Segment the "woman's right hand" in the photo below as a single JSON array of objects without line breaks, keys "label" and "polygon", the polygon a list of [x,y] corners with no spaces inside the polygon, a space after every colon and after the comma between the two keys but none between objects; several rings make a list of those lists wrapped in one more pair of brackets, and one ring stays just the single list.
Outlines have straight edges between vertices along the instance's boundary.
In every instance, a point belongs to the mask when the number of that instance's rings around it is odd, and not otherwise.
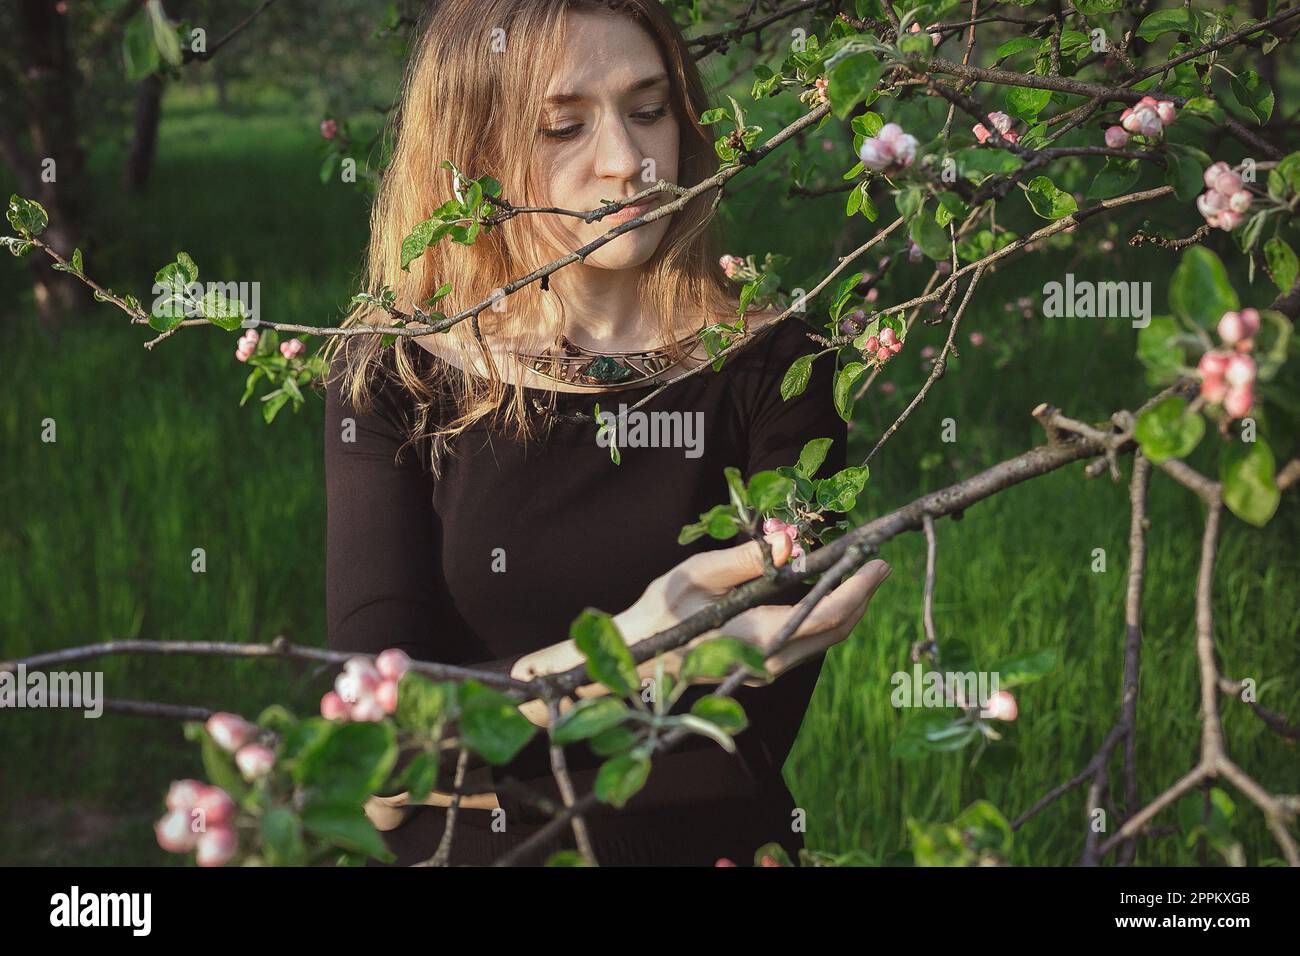
[{"label": "woman's right hand", "polygon": [[[767,657],[795,605],[760,605],[744,611],[718,629],[704,633],[673,653],[682,657],[699,643],[723,635],[744,640],[759,648],[767,656],[766,669],[774,678],[810,657],[820,654],[847,637],[865,612],[870,599],[892,570],[884,560],[871,560],[821,599],[779,651]],[[631,645],[675,625],[713,603],[739,585],[762,575],[765,543],[753,540],[742,545],[694,554],[650,583],[638,601],[613,618],[627,644]],[[773,561],[779,567],[786,557],[779,549]]]}]

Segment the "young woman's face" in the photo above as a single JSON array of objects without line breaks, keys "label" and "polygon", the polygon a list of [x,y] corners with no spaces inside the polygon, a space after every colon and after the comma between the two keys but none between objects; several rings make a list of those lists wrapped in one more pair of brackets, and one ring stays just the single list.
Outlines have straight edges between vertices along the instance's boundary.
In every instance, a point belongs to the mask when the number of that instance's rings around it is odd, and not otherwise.
[{"label": "young woman's face", "polygon": [[[664,64],[651,35],[627,17],[597,13],[569,13],[565,57],[548,85],[546,107],[540,122],[542,135],[534,173],[540,204],[584,212],[633,195],[661,180],[677,182],[679,135]],[[628,232],[602,246],[585,260],[588,265],[608,269],[635,268],[650,259],[667,229],[670,215]],[[570,216],[539,216],[537,224],[548,242],[559,244],[558,253],[574,249],[607,232],[619,223],[674,198],[663,193],[652,198],[650,207],[633,207],[589,224]]]}]

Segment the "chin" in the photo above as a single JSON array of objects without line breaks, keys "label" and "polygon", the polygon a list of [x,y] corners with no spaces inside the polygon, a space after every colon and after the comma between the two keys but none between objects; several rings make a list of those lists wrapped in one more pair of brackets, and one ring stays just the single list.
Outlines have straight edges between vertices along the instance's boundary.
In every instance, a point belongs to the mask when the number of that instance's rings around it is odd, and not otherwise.
[{"label": "chin", "polygon": [[666,225],[658,228],[652,226],[644,227],[622,235],[608,243],[586,257],[585,262],[589,266],[605,269],[627,269],[642,266],[653,258],[667,229]]}]

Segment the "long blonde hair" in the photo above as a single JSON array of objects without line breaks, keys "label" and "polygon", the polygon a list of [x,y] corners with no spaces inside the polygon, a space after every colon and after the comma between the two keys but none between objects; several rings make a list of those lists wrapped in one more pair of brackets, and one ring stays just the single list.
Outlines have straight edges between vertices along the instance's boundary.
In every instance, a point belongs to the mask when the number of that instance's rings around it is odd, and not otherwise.
[{"label": "long blonde hair", "polygon": [[[450,316],[490,297],[494,290],[546,263],[530,213],[505,221],[467,247],[444,238],[404,270],[400,269],[402,239],[452,195],[452,172],[441,167],[448,158],[471,179],[490,174],[503,184],[502,195],[516,205],[532,204],[527,173],[541,138],[539,130],[548,81],[565,45],[565,15],[570,11],[601,10],[630,16],[652,35],[664,61],[680,135],[678,185],[689,188],[718,171],[710,134],[697,120],[708,105],[698,69],[680,30],[657,0],[446,0],[428,4],[417,27],[398,102],[386,134],[396,140],[370,215],[370,240],[362,273],[362,288],[374,292],[386,285],[396,293],[394,307],[409,314],[446,282],[453,289],[436,307]],[[476,339],[466,319],[445,333],[464,359],[459,364],[422,362],[424,349],[410,337],[400,337],[386,350],[378,335],[331,336],[323,354],[331,362],[342,352],[340,393],[362,413],[371,407],[375,374],[383,366],[411,395],[414,414],[408,421],[408,442],[429,440],[430,464],[437,475],[441,456],[455,436],[485,417],[526,442],[533,436],[523,391],[505,384],[489,349]],[[654,256],[641,268],[641,300],[657,318],[659,342],[668,347],[694,328],[682,328],[683,318],[704,314],[710,322],[736,317],[736,298],[718,269],[710,190],[674,214]],[[479,313],[482,335],[507,334],[517,341],[527,337],[526,318],[541,314],[543,291],[535,281],[511,294],[506,310]],[[360,304],[342,325],[392,325],[390,315],[377,305]],[[498,27],[506,32],[505,51],[489,53]],[[491,375],[486,380],[471,373],[477,352]],[[674,348],[673,363],[684,357]]]}]

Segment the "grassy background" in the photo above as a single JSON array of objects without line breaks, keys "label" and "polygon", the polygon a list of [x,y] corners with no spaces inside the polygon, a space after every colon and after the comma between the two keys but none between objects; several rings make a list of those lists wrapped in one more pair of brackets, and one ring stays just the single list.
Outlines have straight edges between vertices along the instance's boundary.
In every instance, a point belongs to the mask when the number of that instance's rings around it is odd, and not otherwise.
[{"label": "grassy background", "polygon": [[[324,512],[319,399],[265,427],[254,407],[237,408],[243,380],[230,337],[214,330],[181,333],[150,354],[119,311],[99,304],[71,322],[58,349],[35,329],[24,267],[12,262],[0,271],[3,347],[0,654],[6,658],[113,638],[323,641]],[[940,637],[965,639],[981,661],[1052,646],[1062,659],[1055,673],[1018,693],[1022,718],[975,764],[960,752],[904,764],[889,755],[904,716],[889,705],[889,679],[920,635],[924,541],[910,534],[884,550],[896,571],[849,642],[833,651],[785,773],[809,820],[809,845],[885,863],[907,845],[906,819],[948,820],[973,800],[987,797],[1011,818],[1084,765],[1115,720],[1119,707],[1128,516],[1126,485],[1084,478],[1077,465],[974,507],[960,523],[940,523],[936,617]],[[98,197],[86,269],[107,285],[145,297],[152,272],[184,248],[208,276],[261,282],[264,315],[281,320],[332,324],[350,295],[366,234],[366,201],[350,187],[320,185],[317,118],[293,104],[269,99],[235,117],[217,115],[203,93],[169,89],[155,178],[144,199],[127,199],[115,186],[122,151],[106,144],[91,155]],[[1037,290],[1044,275],[1019,264],[991,278],[964,328],[985,330],[989,345],[965,348],[951,373],[873,463],[873,479],[856,518],[865,520],[1041,441],[1028,410],[1044,399],[1094,421],[1147,395],[1127,322],[1024,319],[1001,302]],[[158,864],[176,861],[156,848],[150,828],[168,780],[201,772],[175,723],[109,715],[91,723],[65,713],[18,711],[0,722],[0,863]],[[1138,752],[1142,791],[1148,798],[1191,767],[1199,740],[1192,604],[1202,510],[1192,496],[1159,473],[1153,479]],[[1263,532],[1226,518],[1216,591],[1216,635],[1227,674],[1258,680],[1265,704],[1300,715],[1296,508],[1288,502]],[[255,712],[277,699],[301,711],[312,709],[326,679],[293,665],[138,658],[102,661],[108,694]],[[829,253],[820,217],[842,222],[841,197],[815,202],[798,238],[777,206],[739,189],[728,201],[728,234],[777,238],[810,262]],[[1295,754],[1240,706],[1225,701],[1225,725],[1233,758],[1275,792],[1300,790]],[[1084,830],[1083,795],[1077,791],[1034,820],[1016,837],[1016,863],[1065,864],[1077,859]],[[860,402],[853,438],[858,459],[919,383],[918,347],[940,342],[941,327],[919,328],[892,373],[901,388]],[[1241,800],[1236,830],[1252,862],[1278,855],[1257,813]],[[1196,854],[1176,838],[1142,844],[1141,863],[1193,863]],[[957,443],[937,441],[943,418],[958,422]],[[190,573],[192,548],[206,549],[207,574]],[[57,444],[38,440],[46,416],[57,420]],[[1091,572],[1094,548],[1106,550],[1107,573]],[[1147,278],[1168,275],[1170,260],[1159,258]],[[860,218],[852,227],[857,243],[870,234]]]}]

